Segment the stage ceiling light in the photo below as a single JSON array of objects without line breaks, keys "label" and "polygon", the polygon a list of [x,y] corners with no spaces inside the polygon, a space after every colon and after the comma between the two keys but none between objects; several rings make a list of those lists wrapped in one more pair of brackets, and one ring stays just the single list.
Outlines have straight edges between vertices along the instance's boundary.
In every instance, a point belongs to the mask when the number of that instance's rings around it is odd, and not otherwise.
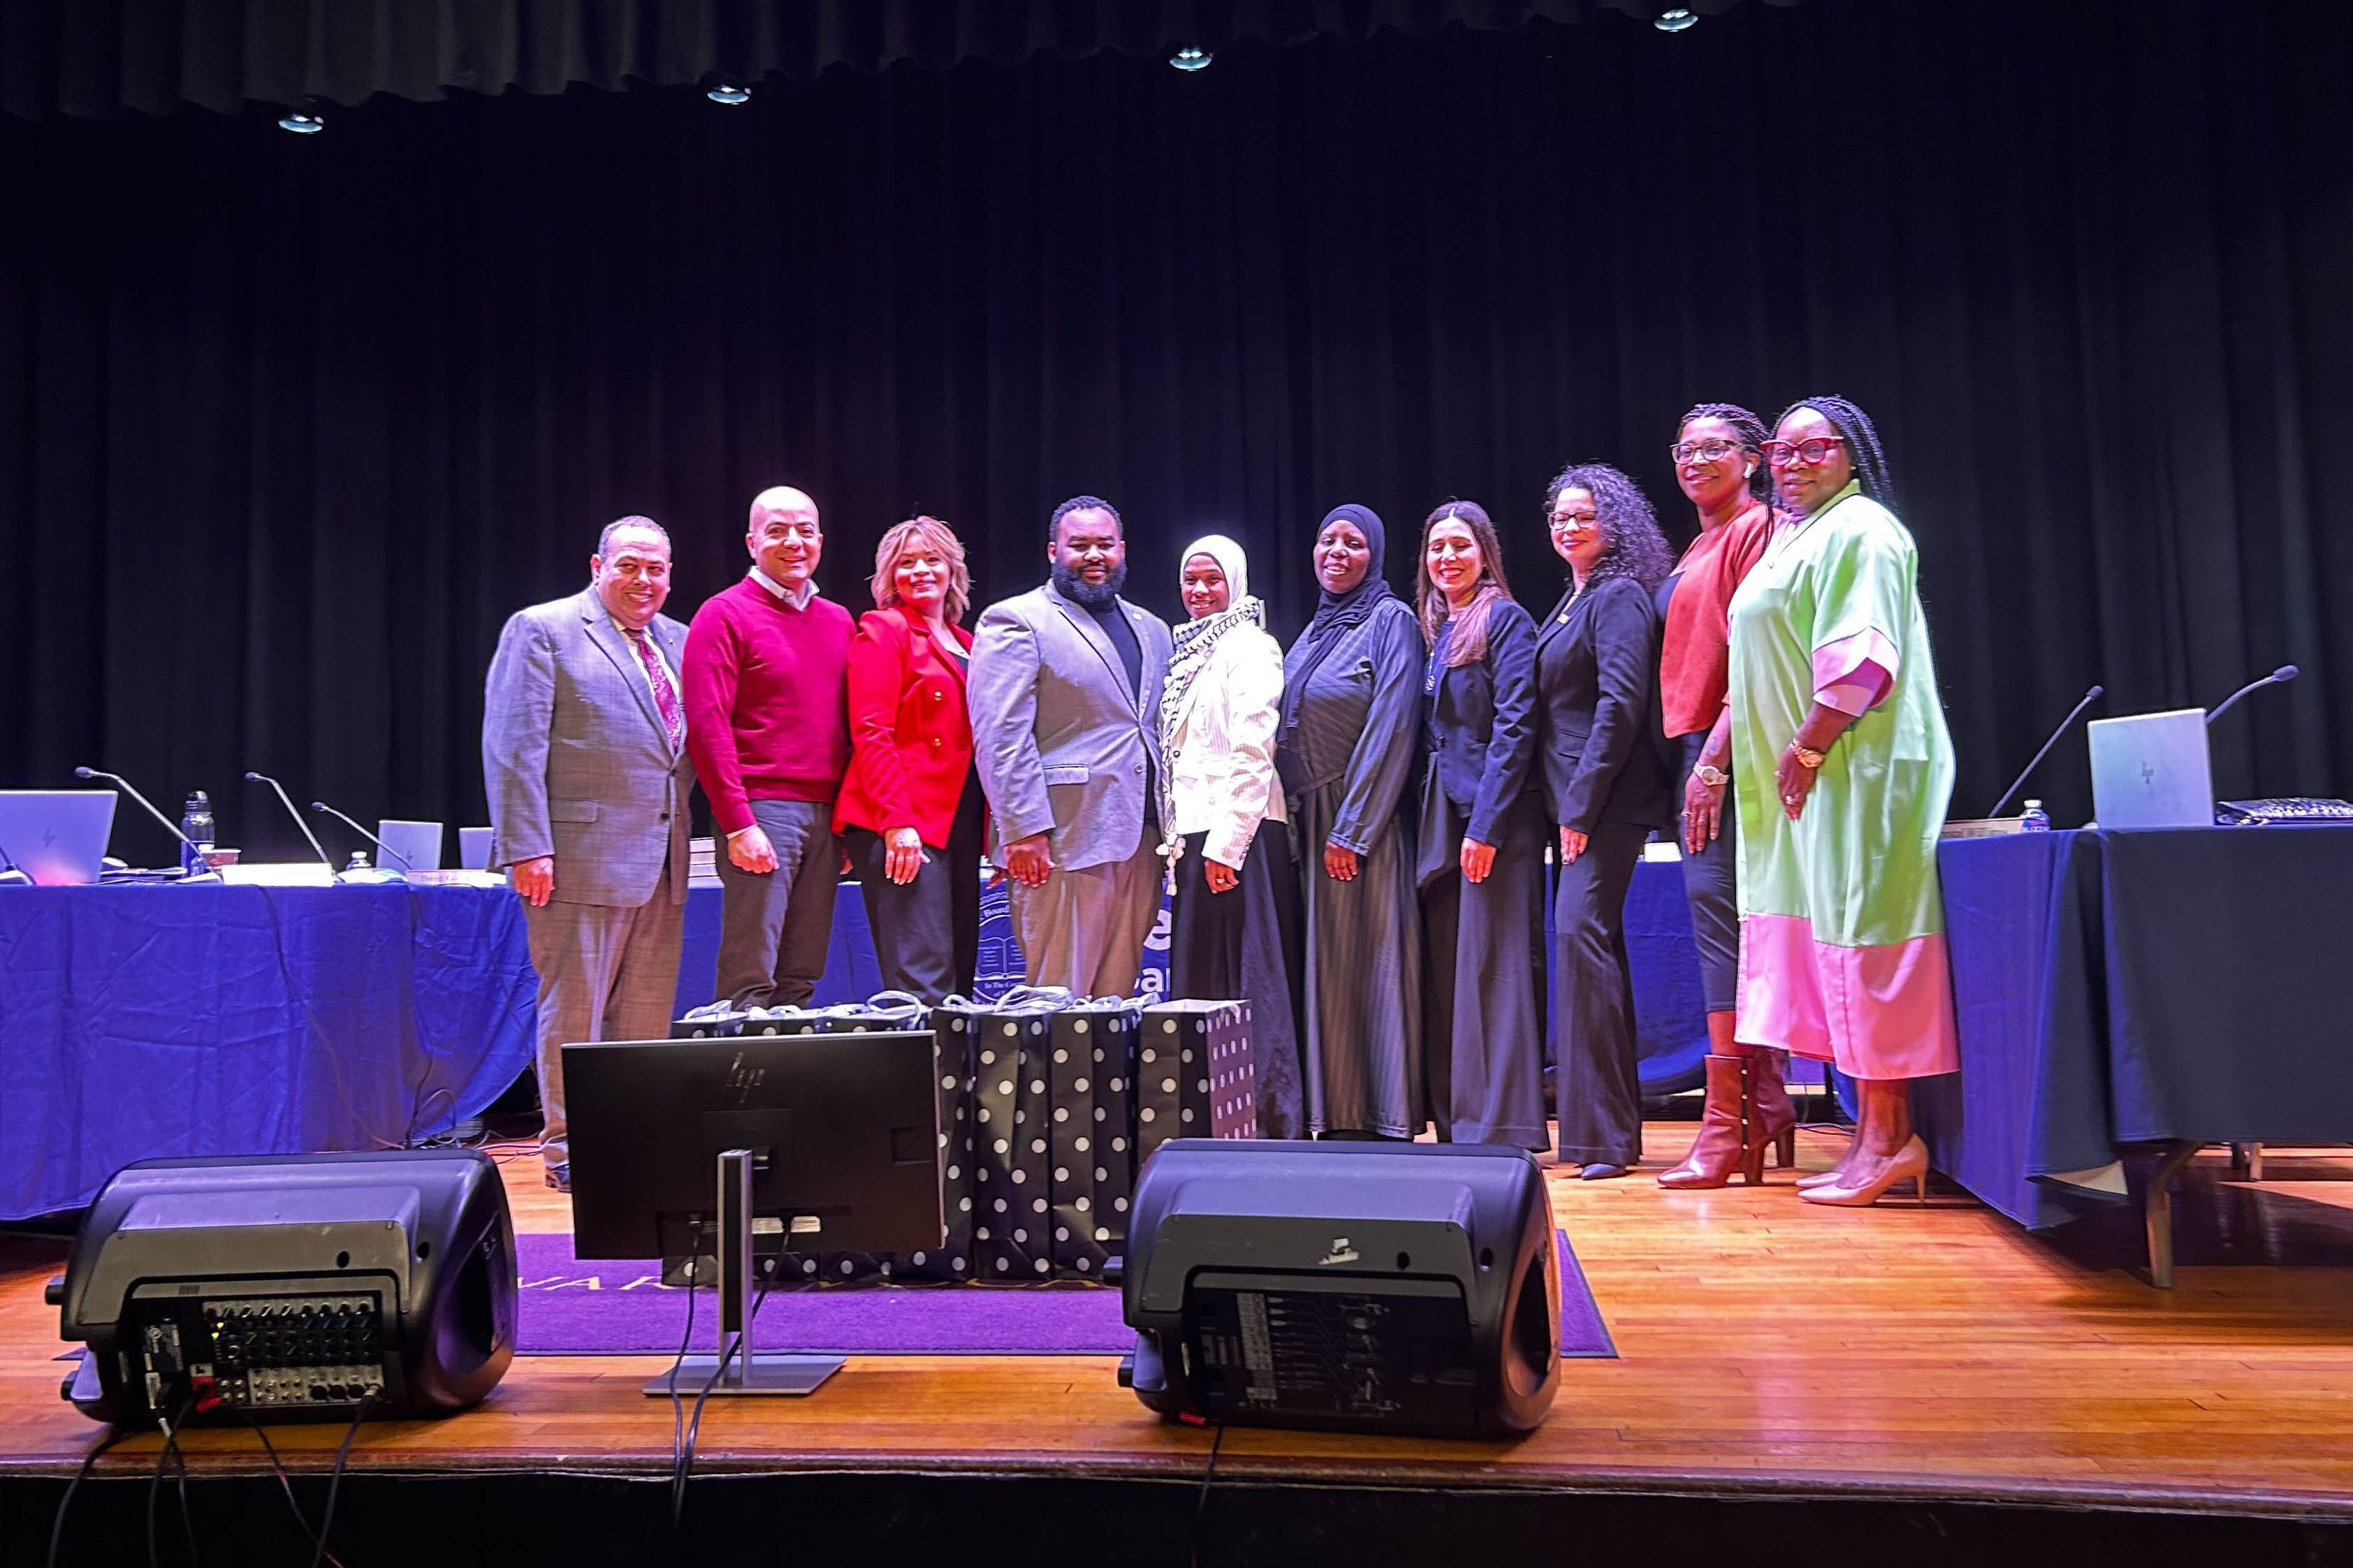
[{"label": "stage ceiling light", "polygon": [[706,89],[706,97],[717,103],[731,106],[739,106],[750,100],[751,95],[749,89],[729,82],[722,81]]},{"label": "stage ceiling light", "polygon": [[1187,45],[1178,49],[1169,59],[1169,63],[1174,68],[1189,73],[1203,70],[1211,64],[1214,56],[1197,46]]},{"label": "stage ceiling light", "polygon": [[315,134],[325,129],[323,119],[315,113],[299,110],[287,112],[277,122],[281,129],[293,133],[304,135]]},{"label": "stage ceiling light", "polygon": [[1698,17],[1692,10],[1683,7],[1674,7],[1662,12],[1654,21],[1654,26],[1664,32],[1676,33],[1686,30],[1696,24]]}]

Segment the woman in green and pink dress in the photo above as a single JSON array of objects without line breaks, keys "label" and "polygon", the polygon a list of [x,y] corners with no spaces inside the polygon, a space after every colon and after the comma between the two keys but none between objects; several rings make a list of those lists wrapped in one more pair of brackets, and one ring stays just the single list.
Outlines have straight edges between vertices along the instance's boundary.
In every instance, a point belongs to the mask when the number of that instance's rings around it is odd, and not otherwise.
[{"label": "woman in green and pink dress", "polygon": [[1937,692],[1912,537],[1889,509],[1886,464],[1871,421],[1844,398],[1822,395],[1792,405],[1764,450],[1789,518],[1730,603],[1730,679],[1739,833],[1740,975],[1736,1038],[1833,1063],[1860,1085],[1858,1131],[1837,1171],[1799,1184],[1809,1202],[1865,1205],[1907,1179],[1925,1184],[1927,1152],[1910,1126],[1910,1080],[1957,1070],[1957,1049],[1936,854],[1954,773],[1953,753]]}]

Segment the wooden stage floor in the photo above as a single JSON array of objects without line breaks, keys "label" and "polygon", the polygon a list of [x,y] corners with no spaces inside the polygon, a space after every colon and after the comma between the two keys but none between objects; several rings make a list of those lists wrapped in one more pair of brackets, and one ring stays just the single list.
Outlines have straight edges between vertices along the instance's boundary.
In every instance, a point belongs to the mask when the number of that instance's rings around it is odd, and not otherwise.
[{"label": "wooden stage floor", "polygon": [[[2179,1205],[2180,1288],[2160,1292],[2143,1281],[2135,1210],[2038,1240],[1957,1193],[1859,1212],[1804,1206],[1780,1171],[1762,1188],[1668,1194],[1643,1173],[1600,1184],[1555,1177],[1556,1216],[1573,1239],[1622,1359],[1571,1362],[1548,1423],[1523,1442],[1496,1445],[1233,1429],[1219,1458],[1219,1481],[1998,1501],[2353,1520],[2353,1154],[2272,1151],[2263,1184],[2233,1182],[2219,1152],[2192,1165]],[[1199,1479],[1209,1435],[1158,1422],[1114,1383],[1114,1358],[860,1358],[809,1401],[714,1401],[703,1424],[697,1474],[809,1471]],[[670,1409],[638,1392],[662,1358],[521,1358],[485,1406],[442,1423],[372,1423],[356,1438],[353,1473],[424,1475],[537,1470],[607,1476],[663,1476],[671,1461]],[[56,1312],[41,1304],[43,1282],[62,1267],[62,1242],[20,1235],[0,1237],[0,1476],[64,1475],[79,1460],[98,1429],[59,1399]],[[197,1474],[257,1474],[265,1462],[250,1432],[199,1431],[185,1443]],[[507,1166],[520,1226],[564,1228],[567,1201],[543,1189],[528,1157]],[[342,1427],[282,1428],[279,1446],[297,1469],[324,1469]],[[107,1455],[99,1475],[143,1478],[156,1467],[155,1438],[141,1436]],[[1680,1156],[1691,1123],[1652,1125],[1652,1160]],[[1836,1158],[1836,1135],[1805,1133],[1799,1164],[1820,1169]]]}]

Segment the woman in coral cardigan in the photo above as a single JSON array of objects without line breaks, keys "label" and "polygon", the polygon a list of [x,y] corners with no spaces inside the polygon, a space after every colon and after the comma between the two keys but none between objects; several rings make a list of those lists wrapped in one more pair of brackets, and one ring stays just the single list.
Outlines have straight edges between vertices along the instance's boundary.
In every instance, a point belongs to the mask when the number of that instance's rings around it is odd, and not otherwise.
[{"label": "woman in coral cardigan", "polygon": [[871,586],[877,608],[862,616],[848,658],[848,694],[852,757],[838,797],[835,820],[860,877],[884,985],[934,1004],[951,993],[969,994],[977,963],[979,868],[984,824],[983,797],[975,770],[965,689],[971,636],[961,624],[970,601],[965,550],[946,523],[921,515],[893,526],[880,543]]}]

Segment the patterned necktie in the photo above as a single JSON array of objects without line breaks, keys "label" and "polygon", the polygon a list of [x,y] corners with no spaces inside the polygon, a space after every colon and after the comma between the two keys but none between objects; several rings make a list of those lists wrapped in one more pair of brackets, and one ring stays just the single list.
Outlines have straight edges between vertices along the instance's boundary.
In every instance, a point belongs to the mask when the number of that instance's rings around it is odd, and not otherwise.
[{"label": "patterned necktie", "polygon": [[677,695],[668,676],[643,630],[639,628],[625,628],[652,686],[658,710],[673,752],[681,746],[684,733],[683,715]]}]

